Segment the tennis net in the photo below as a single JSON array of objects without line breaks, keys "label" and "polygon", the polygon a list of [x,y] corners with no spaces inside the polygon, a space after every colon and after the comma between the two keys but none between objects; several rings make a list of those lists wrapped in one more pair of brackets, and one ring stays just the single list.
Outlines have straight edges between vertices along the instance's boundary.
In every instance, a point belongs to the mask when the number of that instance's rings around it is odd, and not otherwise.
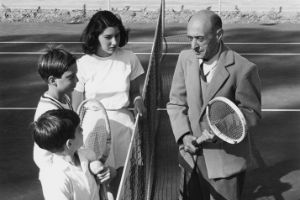
[{"label": "tennis net", "polygon": [[128,151],[123,173],[120,184],[117,196],[117,200],[147,200],[151,199],[154,173],[154,158],[155,136],[159,121],[159,113],[157,110],[161,105],[161,77],[159,67],[163,56],[164,24],[164,19],[165,1],[162,0],[159,13],[159,17],[156,26],[153,44],[143,87],[142,96],[147,109],[147,116],[142,118],[138,116],[136,119],[135,126]]}]

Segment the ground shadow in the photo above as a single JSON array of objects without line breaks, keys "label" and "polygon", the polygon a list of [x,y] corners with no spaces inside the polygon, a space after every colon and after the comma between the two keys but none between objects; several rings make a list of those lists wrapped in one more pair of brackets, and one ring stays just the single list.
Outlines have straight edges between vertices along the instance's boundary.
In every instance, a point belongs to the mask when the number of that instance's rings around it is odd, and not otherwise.
[{"label": "ground shadow", "polygon": [[247,182],[245,186],[244,193],[244,200],[251,199],[257,199],[263,197],[273,197],[274,200],[283,200],[286,198],[281,194],[294,188],[291,183],[286,183],[281,181],[281,178],[289,173],[300,169],[298,163],[297,165],[293,159],[288,161],[283,161],[273,166],[269,167],[265,166],[252,171],[248,172],[247,177]]}]

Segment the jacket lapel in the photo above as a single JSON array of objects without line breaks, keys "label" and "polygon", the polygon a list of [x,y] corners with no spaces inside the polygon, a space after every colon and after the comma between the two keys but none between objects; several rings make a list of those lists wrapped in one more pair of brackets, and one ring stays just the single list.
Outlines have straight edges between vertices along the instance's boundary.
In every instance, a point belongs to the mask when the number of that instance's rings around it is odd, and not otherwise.
[{"label": "jacket lapel", "polygon": [[209,85],[207,89],[207,96],[203,97],[203,104],[201,108],[200,114],[200,118],[202,116],[209,101],[214,98],[216,94],[221,88],[224,83],[228,78],[229,77],[229,73],[226,68],[228,66],[234,63],[233,54],[230,50],[229,52],[228,49],[222,43],[222,49],[216,68],[216,70]]},{"label": "jacket lapel", "polygon": [[[192,91],[193,95],[190,95],[190,98],[194,98],[189,100],[192,100],[198,111],[198,115],[203,102],[202,103],[201,90],[199,68],[199,60],[193,55],[189,61],[190,62],[189,65],[187,65],[189,69],[189,72],[188,79],[190,87],[190,91]],[[197,115],[196,112],[195,114]]]}]

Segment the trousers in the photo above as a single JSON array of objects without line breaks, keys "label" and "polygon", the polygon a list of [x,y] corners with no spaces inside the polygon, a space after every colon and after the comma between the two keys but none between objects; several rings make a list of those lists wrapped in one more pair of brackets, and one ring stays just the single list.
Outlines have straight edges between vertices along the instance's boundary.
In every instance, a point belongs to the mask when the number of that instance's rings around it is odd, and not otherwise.
[{"label": "trousers", "polygon": [[225,178],[209,179],[207,173],[205,161],[203,155],[199,155],[197,158],[195,167],[192,171],[184,169],[185,168],[181,167],[181,174],[179,190],[179,200],[241,200],[242,191],[245,179],[246,172],[241,172],[230,177]]}]

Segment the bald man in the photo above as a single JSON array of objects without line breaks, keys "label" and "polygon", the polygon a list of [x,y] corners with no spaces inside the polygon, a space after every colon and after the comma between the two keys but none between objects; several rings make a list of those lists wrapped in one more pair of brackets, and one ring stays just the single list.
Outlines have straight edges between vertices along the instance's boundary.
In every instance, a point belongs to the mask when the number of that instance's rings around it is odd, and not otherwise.
[{"label": "bald man", "polygon": [[[191,49],[182,51],[179,56],[173,78],[170,94],[170,99],[167,104],[167,108],[173,132],[177,143],[179,147],[179,162],[182,170],[182,174],[179,195],[179,199],[190,200],[194,199],[201,200],[240,200],[247,167],[248,143],[247,138],[238,144],[232,145],[224,142],[210,134],[204,111],[209,101],[215,97],[220,96],[226,97],[235,103],[242,111],[249,127],[255,126],[261,117],[261,89],[257,66],[230,49],[222,42],[223,32],[221,19],[218,15],[211,11],[203,10],[194,15],[189,19],[187,27],[187,36],[191,44]],[[201,136],[207,139],[203,143],[199,144],[195,140]]]}]

